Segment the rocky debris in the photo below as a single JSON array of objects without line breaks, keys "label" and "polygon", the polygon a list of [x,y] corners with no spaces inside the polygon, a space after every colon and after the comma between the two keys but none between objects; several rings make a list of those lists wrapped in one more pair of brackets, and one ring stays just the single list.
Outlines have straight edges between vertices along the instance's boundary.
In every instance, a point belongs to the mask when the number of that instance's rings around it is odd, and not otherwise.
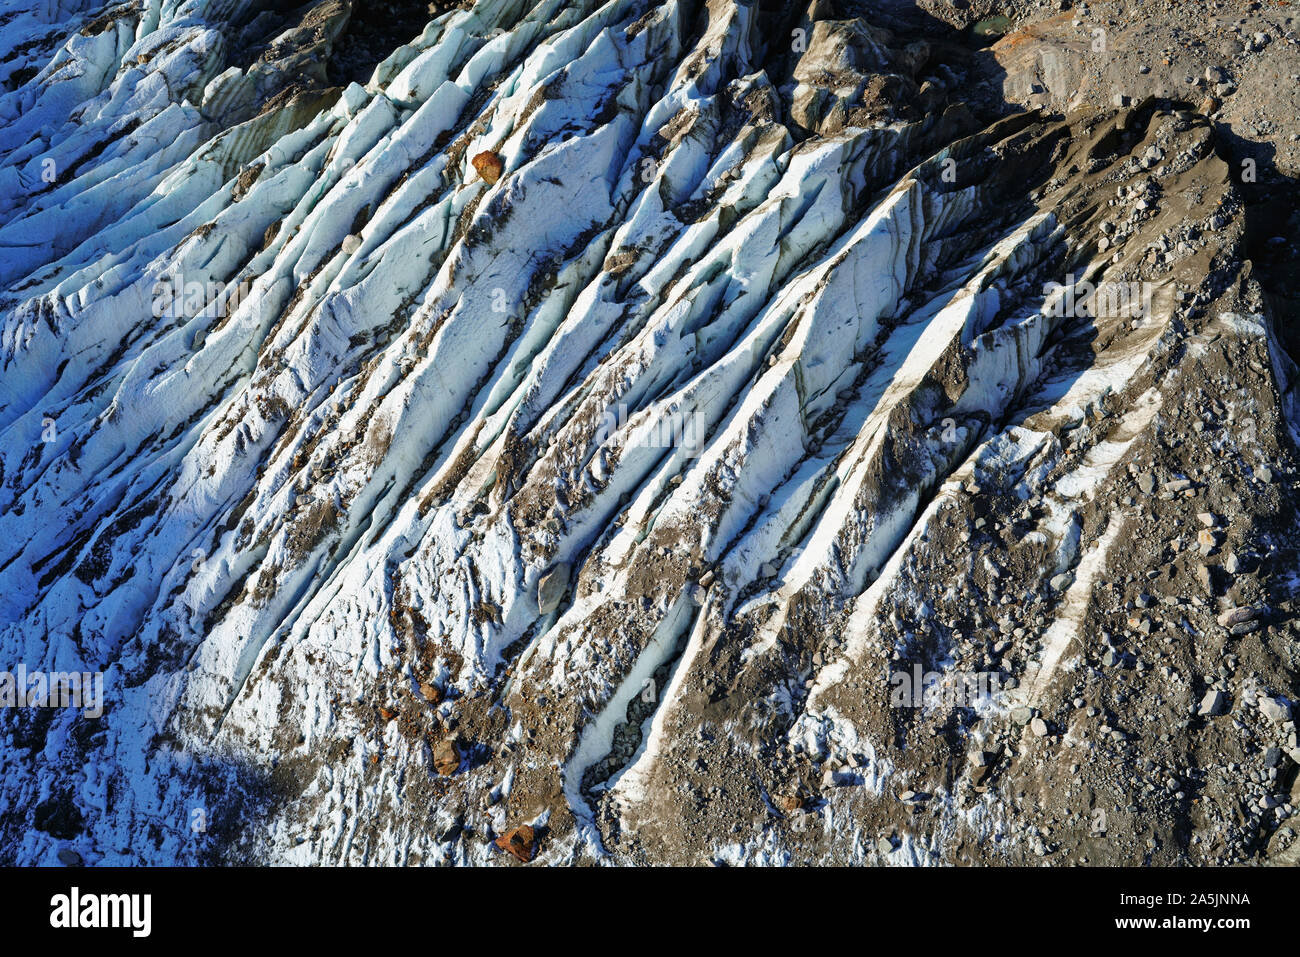
[{"label": "rocky debris", "polygon": [[[895,4],[607,3],[444,5],[387,50],[373,10],[324,4],[234,14],[202,0],[59,48],[40,41],[3,64],[0,212],[4,386],[0,402],[0,648],[14,658],[42,633],[51,666],[104,661],[142,683],[114,689],[100,726],[58,714],[48,728],[0,712],[0,804],[0,851],[37,862],[31,834],[128,851],[142,863],[192,861],[195,841],[138,841],[138,819],[175,818],[211,792],[261,794],[238,775],[274,780],[279,803],[249,810],[247,834],[218,852],[233,860],[437,863],[501,861],[489,840],[519,808],[542,822],[557,860],[866,863],[888,854],[924,863],[1247,863],[1294,855],[1294,722],[1271,717],[1294,696],[1298,558],[1288,243],[1298,227],[1282,177],[1295,154],[1294,91],[1266,74],[1299,75],[1282,10],[1206,6],[1236,47],[1195,50],[1163,9],[1109,6]],[[149,308],[162,270],[253,293],[231,309]],[[144,768],[111,806],[82,803],[103,768]],[[55,92],[37,74],[58,54],[74,67]],[[921,688],[901,702],[890,683],[916,666]],[[162,752],[132,731],[160,720],[169,744]],[[214,746],[238,760],[195,771]],[[1103,26],[1111,52],[1092,56],[1093,26]]]},{"label": "rocky debris", "polygon": [[781,811],[787,814],[791,814],[804,809],[807,804],[807,798],[803,795],[799,793],[780,795],[776,800],[776,804]]},{"label": "rocky debris", "polygon": [[904,80],[891,69],[893,59],[888,51],[893,38],[891,34],[860,19],[846,20],[821,20],[798,29],[811,32],[793,70],[792,117],[801,127],[816,133],[835,133],[851,122],[849,115],[868,111],[867,102],[877,102],[871,96],[888,98],[884,91],[893,85],[896,97]]}]

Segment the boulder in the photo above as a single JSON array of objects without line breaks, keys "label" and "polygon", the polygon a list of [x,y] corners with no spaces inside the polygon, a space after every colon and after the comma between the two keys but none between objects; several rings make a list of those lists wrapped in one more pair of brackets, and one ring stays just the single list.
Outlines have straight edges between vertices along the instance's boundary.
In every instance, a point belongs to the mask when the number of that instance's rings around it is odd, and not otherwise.
[{"label": "boulder", "polygon": [[510,854],[522,863],[528,863],[536,856],[538,845],[536,834],[533,828],[527,825],[521,825],[506,832],[495,841],[495,846]]},{"label": "boulder", "polygon": [[1283,699],[1260,696],[1258,703],[1258,707],[1262,715],[1275,724],[1282,724],[1291,719],[1291,708]]},{"label": "boulder", "polygon": [[493,151],[485,151],[479,153],[472,158],[471,163],[482,179],[491,186],[497,183],[504,171],[504,165],[500,156]]},{"label": "boulder", "polygon": [[1222,691],[1215,689],[1210,689],[1204,696],[1198,708],[1198,714],[1202,716],[1216,716],[1224,713],[1226,702],[1226,697]]},{"label": "boulder", "polygon": [[570,566],[566,563],[559,563],[540,578],[538,584],[538,602],[540,615],[548,615],[558,607],[568,586],[570,578]]},{"label": "boulder", "polygon": [[462,759],[462,754],[458,743],[455,738],[445,738],[435,746],[433,754],[435,768],[442,776],[450,776],[458,770]]}]

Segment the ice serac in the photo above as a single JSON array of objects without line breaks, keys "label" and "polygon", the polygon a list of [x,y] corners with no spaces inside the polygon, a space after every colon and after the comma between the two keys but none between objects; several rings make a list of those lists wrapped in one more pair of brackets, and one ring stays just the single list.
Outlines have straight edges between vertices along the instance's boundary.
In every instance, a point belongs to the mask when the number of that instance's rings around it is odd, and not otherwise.
[{"label": "ice serac", "polygon": [[[1207,687],[1294,693],[1293,573],[1280,546],[1296,537],[1293,447],[1281,397],[1294,373],[1241,254],[1242,207],[1207,118],[1174,101],[1060,115],[964,104],[980,52],[888,13],[855,17],[740,0],[499,0],[435,5],[421,33],[396,39],[364,83],[336,81],[374,25],[346,0],[304,5],[154,0],[108,5],[50,2],[1,22],[0,156],[0,667],[104,673],[104,713],[8,708],[0,718],[0,859],[51,863],[70,847],[86,862],[510,863],[498,837],[527,826],[540,862],[1018,862],[1043,858],[1143,864],[1269,856],[1280,819],[1242,783],[1206,784],[1227,728],[1195,713]],[[941,677],[990,676],[1000,694],[899,704],[896,677],[914,669]],[[1231,606],[1254,610],[1225,629],[1218,617]]]}]

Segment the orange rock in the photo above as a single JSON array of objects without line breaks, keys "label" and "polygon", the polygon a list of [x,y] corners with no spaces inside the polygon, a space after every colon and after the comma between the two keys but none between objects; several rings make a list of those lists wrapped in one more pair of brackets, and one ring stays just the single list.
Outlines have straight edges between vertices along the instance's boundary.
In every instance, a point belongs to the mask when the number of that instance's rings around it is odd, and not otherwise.
[{"label": "orange rock", "polygon": [[535,832],[531,826],[523,825],[510,830],[495,841],[497,847],[509,853],[521,862],[526,863],[530,862],[536,854],[538,848]]},{"label": "orange rock", "polygon": [[386,707],[380,706],[378,710],[381,717],[385,722],[391,721],[396,715],[396,711]]},{"label": "orange rock", "polygon": [[484,151],[474,156],[471,161],[473,166],[485,182],[491,185],[496,183],[500,178],[504,170],[503,163],[499,155],[490,151]]}]

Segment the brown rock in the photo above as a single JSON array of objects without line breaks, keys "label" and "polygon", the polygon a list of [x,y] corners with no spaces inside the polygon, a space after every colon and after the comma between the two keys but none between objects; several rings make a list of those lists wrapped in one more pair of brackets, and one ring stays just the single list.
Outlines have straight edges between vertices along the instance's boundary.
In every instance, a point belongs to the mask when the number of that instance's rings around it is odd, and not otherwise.
[{"label": "brown rock", "polygon": [[454,738],[445,738],[435,746],[433,754],[434,765],[439,774],[449,776],[455,773],[459,768],[462,756],[459,746]]},{"label": "brown rock", "polygon": [[504,170],[503,162],[498,154],[490,151],[484,151],[474,156],[471,161],[473,166],[484,181],[491,185],[496,183],[500,178]]},{"label": "brown rock", "polygon": [[786,795],[778,796],[776,800],[777,806],[785,813],[789,814],[800,810],[805,806],[805,801],[804,797],[798,794],[790,794]]},{"label": "brown rock", "polygon": [[427,701],[435,705],[441,702],[442,698],[442,693],[436,686],[426,683],[421,683],[419,689],[422,696]]},{"label": "brown rock", "polygon": [[494,844],[502,850],[506,851],[523,863],[528,863],[535,857],[538,847],[534,829],[527,825],[522,825],[511,830],[497,839]]}]

